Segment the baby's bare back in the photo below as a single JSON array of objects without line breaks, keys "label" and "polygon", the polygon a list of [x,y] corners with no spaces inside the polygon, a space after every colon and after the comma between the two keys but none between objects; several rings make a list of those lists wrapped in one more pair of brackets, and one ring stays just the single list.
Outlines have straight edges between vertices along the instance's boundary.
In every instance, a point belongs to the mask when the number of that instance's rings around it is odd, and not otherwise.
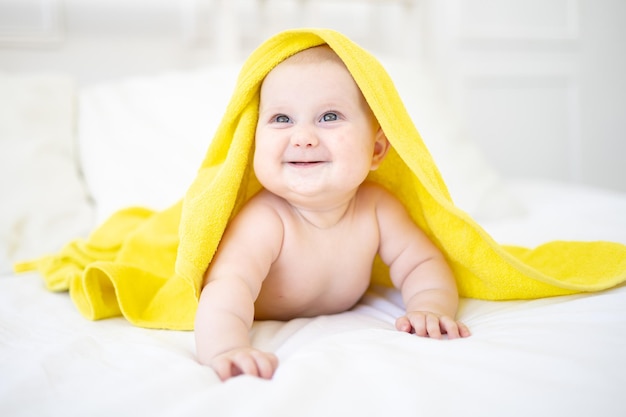
[{"label": "baby's bare back", "polygon": [[298,210],[290,206],[283,200],[269,194],[265,197],[261,196],[260,203],[272,205],[280,217],[284,227],[282,244],[279,255],[272,265],[255,303],[255,318],[260,319],[274,319],[285,320],[297,317],[331,314],[346,311],[357,303],[369,286],[373,260],[379,248],[379,233],[376,215],[376,186],[364,186],[359,190],[343,216],[337,223],[328,227],[318,227],[309,222]]}]

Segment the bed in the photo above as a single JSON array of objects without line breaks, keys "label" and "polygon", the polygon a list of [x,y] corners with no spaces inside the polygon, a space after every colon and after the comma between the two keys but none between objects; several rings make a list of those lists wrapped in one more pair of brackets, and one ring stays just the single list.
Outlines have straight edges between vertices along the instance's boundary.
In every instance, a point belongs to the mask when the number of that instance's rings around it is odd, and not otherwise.
[{"label": "bed", "polygon": [[[624,416],[626,408],[621,396],[626,380],[626,287],[622,285],[602,292],[523,301],[488,301],[462,298],[458,317],[471,328],[472,336],[461,340],[431,340],[395,331],[394,320],[404,310],[397,290],[373,285],[355,308],[341,314],[292,320],[255,322],[251,335],[254,346],[275,352],[281,363],[272,381],[243,376],[222,383],[211,369],[196,363],[193,332],[142,329],[120,318],[91,322],[79,315],[67,293],[48,292],[38,274],[13,274],[11,263],[59,249],[67,240],[86,235],[118,208],[134,205],[163,209],[180,198],[199,164],[232,90],[239,64],[233,63],[131,76],[80,86],[70,74],[0,74],[1,184],[3,198],[0,222],[2,243],[0,289],[0,416],[144,415],[323,416],[420,416],[449,415],[485,416]],[[394,79],[457,204],[475,218],[498,242],[532,247],[549,240],[609,240],[626,244],[626,193],[556,181],[504,178],[490,165],[455,120],[437,88],[436,76],[412,62],[385,57],[382,61]]]}]

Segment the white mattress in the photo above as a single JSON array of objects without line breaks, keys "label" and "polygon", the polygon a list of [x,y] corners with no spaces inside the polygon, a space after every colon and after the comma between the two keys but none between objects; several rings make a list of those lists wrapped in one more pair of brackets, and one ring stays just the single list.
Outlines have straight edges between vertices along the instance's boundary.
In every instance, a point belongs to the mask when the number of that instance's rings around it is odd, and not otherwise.
[{"label": "white mattress", "polygon": [[[463,299],[458,314],[474,334],[465,340],[430,340],[394,331],[394,319],[403,312],[399,294],[393,289],[373,288],[353,310],[337,315],[280,322],[259,322],[254,325],[252,340],[256,346],[276,352],[280,359],[280,366],[271,382],[241,375],[222,384],[210,369],[196,363],[193,332],[160,331],[135,328],[122,319],[91,322],[80,317],[67,294],[47,293],[40,277],[33,275],[0,277],[0,415],[5,416],[224,416],[450,416],[626,416],[622,392],[626,382],[626,286],[597,293],[528,301],[491,302]],[[509,189],[527,203],[527,213],[484,224],[496,238],[507,243],[532,244],[557,237],[617,240],[626,243],[626,196],[578,187],[566,187],[557,183],[516,183]]]}]

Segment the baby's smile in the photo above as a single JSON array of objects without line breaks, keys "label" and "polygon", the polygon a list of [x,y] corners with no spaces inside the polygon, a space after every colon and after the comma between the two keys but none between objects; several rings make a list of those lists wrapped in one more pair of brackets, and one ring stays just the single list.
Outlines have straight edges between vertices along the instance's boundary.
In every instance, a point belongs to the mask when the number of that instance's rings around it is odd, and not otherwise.
[{"label": "baby's smile", "polygon": [[292,166],[305,167],[310,167],[319,165],[324,163],[326,161],[291,161],[287,163]]}]

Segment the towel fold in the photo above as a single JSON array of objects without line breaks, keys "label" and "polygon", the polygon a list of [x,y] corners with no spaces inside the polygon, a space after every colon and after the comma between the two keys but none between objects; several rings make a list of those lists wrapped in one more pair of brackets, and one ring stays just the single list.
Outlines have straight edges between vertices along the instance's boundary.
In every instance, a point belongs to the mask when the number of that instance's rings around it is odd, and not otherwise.
[{"label": "towel fold", "polygon": [[[94,231],[88,239],[71,242],[57,254],[16,265],[18,271],[38,269],[51,290],[68,290],[79,311],[90,320],[122,315],[135,325],[153,328],[192,329],[204,272],[215,252],[229,220],[260,187],[250,166],[257,116],[260,84],[267,73],[284,59],[304,49],[327,43],[345,63],[390,141],[392,148],[380,168],[370,174],[369,179],[385,186],[401,200],[414,220],[445,254],[456,276],[460,296],[494,300],[537,298],[606,289],[626,280],[626,246],[609,242],[551,242],[534,249],[498,245],[471,217],[454,205],[438,170],[404,107],[391,79],[376,58],[341,34],[327,29],[302,29],[285,31],[269,39],[253,52],[243,66],[233,95],[195,179],[181,201],[160,213],[141,208],[122,209]],[[377,257],[372,277],[374,283],[391,285],[387,268]]]}]

